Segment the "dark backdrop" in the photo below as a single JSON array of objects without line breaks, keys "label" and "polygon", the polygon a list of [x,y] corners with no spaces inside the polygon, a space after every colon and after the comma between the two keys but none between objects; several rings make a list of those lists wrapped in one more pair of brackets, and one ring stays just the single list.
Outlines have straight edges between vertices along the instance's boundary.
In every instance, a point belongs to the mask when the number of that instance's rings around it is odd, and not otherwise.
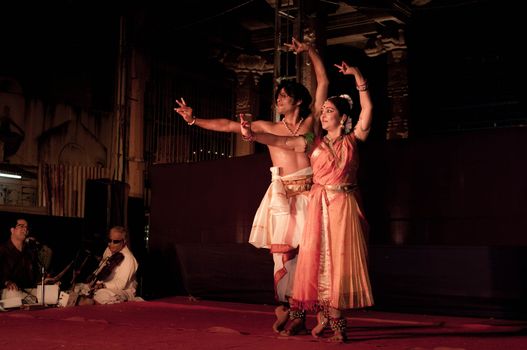
[{"label": "dark backdrop", "polygon": [[159,165],[152,167],[152,199],[150,219],[149,254],[151,261],[145,284],[152,296],[170,295],[176,293],[185,293],[226,298],[235,296],[239,300],[249,300],[255,292],[259,296],[251,298],[272,302],[272,259],[267,250],[258,250],[247,243],[254,214],[270,182],[270,160],[267,153],[222,160],[184,164]]},{"label": "dark backdrop", "polygon": [[[367,217],[370,222],[370,269],[377,307],[384,310],[448,313],[506,317],[525,317],[527,305],[524,301],[527,296],[527,240],[524,234],[527,222],[524,213],[527,206],[527,128],[504,128],[459,134],[448,134],[430,138],[366,144],[361,149],[360,185]],[[159,274],[152,286],[165,293],[188,293],[194,295],[269,303],[272,295],[272,260],[267,251],[255,249],[246,243],[255,211],[269,182],[269,160],[267,154],[257,154],[252,156],[204,163],[155,166],[152,173],[152,205],[150,241],[150,253],[158,262]]]}]

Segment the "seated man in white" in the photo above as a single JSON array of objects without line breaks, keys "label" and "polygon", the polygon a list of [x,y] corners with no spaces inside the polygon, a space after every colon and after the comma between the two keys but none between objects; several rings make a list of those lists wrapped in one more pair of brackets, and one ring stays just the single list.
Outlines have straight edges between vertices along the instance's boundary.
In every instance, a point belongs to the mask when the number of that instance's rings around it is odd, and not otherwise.
[{"label": "seated man in white", "polygon": [[93,274],[88,293],[79,300],[79,305],[102,304],[111,304],[134,300],[137,286],[136,275],[138,264],[132,253],[128,247],[128,232],[124,227],[116,226],[110,229],[108,236],[108,245],[103,254],[103,258],[98,268]]}]

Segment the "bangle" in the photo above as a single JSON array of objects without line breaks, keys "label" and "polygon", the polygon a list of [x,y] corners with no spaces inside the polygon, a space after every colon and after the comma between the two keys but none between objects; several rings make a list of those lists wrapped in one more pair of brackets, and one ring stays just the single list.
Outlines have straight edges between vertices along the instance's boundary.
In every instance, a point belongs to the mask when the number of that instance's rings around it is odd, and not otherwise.
[{"label": "bangle", "polygon": [[251,134],[248,136],[242,135],[242,140],[244,141],[251,142],[255,141],[255,136],[252,134]]},{"label": "bangle", "polygon": [[190,126],[194,125],[196,121],[196,117],[192,116],[192,122],[188,122],[189,127]]},{"label": "bangle", "polygon": [[357,84],[356,87],[358,91],[367,91],[368,89],[368,83],[365,79],[364,83],[360,84]]}]

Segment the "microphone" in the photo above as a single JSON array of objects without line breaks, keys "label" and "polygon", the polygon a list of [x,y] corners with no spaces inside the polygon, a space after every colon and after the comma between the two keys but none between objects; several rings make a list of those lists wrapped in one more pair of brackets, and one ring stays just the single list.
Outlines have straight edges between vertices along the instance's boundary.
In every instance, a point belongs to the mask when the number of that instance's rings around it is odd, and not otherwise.
[{"label": "microphone", "polygon": [[88,255],[92,255],[92,254],[91,250],[87,249],[84,249],[83,253],[86,253]]},{"label": "microphone", "polygon": [[29,236],[24,240],[25,244],[32,245],[40,246],[41,244],[35,237]]}]

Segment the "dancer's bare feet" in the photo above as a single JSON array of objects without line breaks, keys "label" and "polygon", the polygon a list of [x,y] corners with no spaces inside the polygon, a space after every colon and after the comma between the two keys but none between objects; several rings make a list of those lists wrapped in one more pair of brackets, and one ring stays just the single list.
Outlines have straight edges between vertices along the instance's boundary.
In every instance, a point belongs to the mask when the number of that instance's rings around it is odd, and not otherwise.
[{"label": "dancer's bare feet", "polygon": [[273,331],[277,333],[279,333],[284,330],[285,326],[286,325],[289,318],[289,310],[286,306],[282,305],[281,305],[275,308],[275,310],[276,320],[273,325]]},{"label": "dancer's bare feet", "polygon": [[347,337],[345,331],[335,331],[333,336],[330,338],[329,339],[330,342],[343,343],[347,341]]},{"label": "dancer's bare feet", "polygon": [[346,318],[340,317],[342,318],[331,318],[330,323],[331,328],[334,332],[333,336],[328,340],[331,342],[336,342],[343,343],[347,341],[346,329],[347,327],[347,322]]},{"label": "dancer's bare feet", "polygon": [[311,331],[312,336],[316,338],[317,338],[321,337],[324,331],[324,330],[328,324],[329,320],[327,316],[326,317],[323,311],[319,311],[317,314],[317,324]]},{"label": "dancer's bare feet", "polygon": [[289,317],[291,321],[288,328],[279,333],[284,336],[304,335],[308,333],[305,323],[305,311],[301,310],[295,310],[289,312]]}]

